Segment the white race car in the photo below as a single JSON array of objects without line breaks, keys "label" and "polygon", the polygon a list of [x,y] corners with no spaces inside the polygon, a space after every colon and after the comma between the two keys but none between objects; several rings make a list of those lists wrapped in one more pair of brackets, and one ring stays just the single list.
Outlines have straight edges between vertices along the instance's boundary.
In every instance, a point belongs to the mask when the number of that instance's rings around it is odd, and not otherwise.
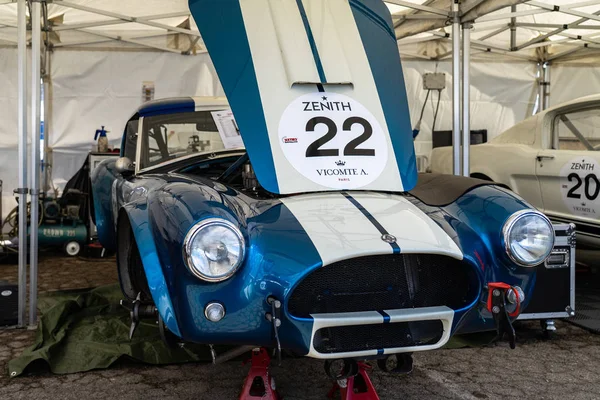
[{"label": "white race car", "polygon": [[[556,222],[573,222],[577,224],[578,244],[596,248],[600,247],[600,94],[577,99],[551,108],[535,115],[514,126],[488,143],[471,147],[471,176],[505,184]],[[432,150],[430,172],[452,174],[452,147],[442,147]]]}]

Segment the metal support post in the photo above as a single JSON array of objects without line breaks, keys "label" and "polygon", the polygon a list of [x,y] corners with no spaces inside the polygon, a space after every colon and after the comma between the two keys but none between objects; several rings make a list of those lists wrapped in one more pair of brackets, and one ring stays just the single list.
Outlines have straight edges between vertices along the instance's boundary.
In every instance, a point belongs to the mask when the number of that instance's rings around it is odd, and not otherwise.
[{"label": "metal support post", "polygon": [[452,70],[453,98],[452,104],[453,106],[453,133],[452,137],[453,149],[453,175],[461,175],[461,142],[460,123],[461,123],[460,114],[460,30],[459,3],[455,0],[452,5],[453,24],[452,27]]},{"label": "metal support post", "polygon": [[544,62],[540,61],[539,65],[538,90],[538,96],[539,102],[538,112],[544,111],[549,107],[550,89],[550,65],[548,62]]},{"label": "metal support post", "polygon": [[541,112],[545,109],[544,104],[544,73],[543,69],[544,62],[539,62],[538,65],[538,104],[537,113]]},{"label": "metal support post", "polygon": [[27,19],[26,14],[26,0],[18,0],[17,10],[18,22],[18,169],[19,189],[17,189],[19,202],[18,209],[19,214],[18,229],[19,250],[18,259],[18,327],[24,327],[26,323],[27,277],[27,178],[27,92],[26,74],[27,72],[26,57],[26,50],[27,45],[26,40]]},{"label": "metal support post", "polygon": [[470,31],[473,26],[469,23],[462,24],[462,82],[463,86],[462,111],[462,141],[463,145],[462,160],[462,174],[467,177],[470,176],[470,91],[470,81],[469,77],[470,73]]},{"label": "metal support post", "polygon": [[[510,49],[511,51],[515,51],[516,47],[516,28],[517,30],[516,23],[516,17],[512,17],[511,19],[510,26]],[[511,13],[515,13],[517,10],[517,6],[512,4],[511,9]]]},{"label": "metal support post", "polygon": [[544,83],[543,87],[544,95],[544,109],[546,109],[550,107],[550,89],[551,81],[550,77],[551,67],[550,63],[546,62],[543,69],[544,75]]},{"label": "metal support post", "polygon": [[31,40],[32,46],[31,67],[32,81],[31,91],[32,95],[31,102],[31,115],[32,119],[31,134],[31,188],[30,192],[31,196],[30,219],[30,272],[29,325],[34,326],[37,322],[37,284],[38,262],[38,231],[39,211],[40,173],[40,119],[41,95],[41,1],[32,0],[31,17],[32,35]]}]

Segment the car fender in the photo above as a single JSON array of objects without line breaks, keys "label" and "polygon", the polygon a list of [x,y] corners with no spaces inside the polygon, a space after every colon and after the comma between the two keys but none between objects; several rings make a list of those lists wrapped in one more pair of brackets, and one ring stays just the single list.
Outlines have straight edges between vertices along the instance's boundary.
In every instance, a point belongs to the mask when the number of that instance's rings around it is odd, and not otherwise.
[{"label": "car fender", "polygon": [[113,209],[114,185],[119,179],[115,170],[116,159],[109,159],[101,162],[92,174],[91,180],[92,186],[92,198],[94,206],[94,211],[95,223],[97,230],[98,238],[103,247],[110,251],[116,251],[116,240],[115,215],[113,215]]},{"label": "car fender", "polygon": [[430,164],[429,168],[430,172],[444,174],[452,174],[452,147],[440,147],[432,149],[430,156]]},{"label": "car fender", "polygon": [[177,336],[181,336],[167,284],[161,263],[159,258],[153,229],[150,229],[150,220],[147,202],[141,196],[120,208],[129,219],[130,224],[140,255],[151,294],[159,313],[168,329]]},{"label": "car fender", "polygon": [[[121,208],[127,215],[137,244],[151,294],[157,308],[168,329],[177,335],[181,336],[171,295],[178,281],[174,275],[173,263],[183,263],[182,247],[185,236],[190,228],[197,222],[205,218],[216,217],[223,218],[239,225],[240,216],[228,210],[235,208],[214,190],[177,181],[168,183],[157,179],[148,185],[132,187],[126,197],[130,201]],[[245,231],[244,227],[240,226],[241,231]]]}]

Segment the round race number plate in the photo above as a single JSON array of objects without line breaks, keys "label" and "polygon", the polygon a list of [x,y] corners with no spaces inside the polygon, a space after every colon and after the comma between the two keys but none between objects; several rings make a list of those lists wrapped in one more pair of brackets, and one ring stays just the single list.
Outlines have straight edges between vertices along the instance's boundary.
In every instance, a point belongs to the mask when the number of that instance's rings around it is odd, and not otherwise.
[{"label": "round race number plate", "polygon": [[585,156],[572,159],[562,167],[560,175],[560,181],[562,197],[569,210],[575,215],[584,217],[597,218],[600,211],[600,166],[595,158]]},{"label": "round race number plate", "polygon": [[385,133],[376,119],[361,103],[347,96],[334,93],[321,92],[303,95],[295,100],[285,109],[279,124],[279,142],[285,156],[297,171],[315,183],[332,189],[356,189],[370,184],[380,176],[388,162],[388,146]]}]

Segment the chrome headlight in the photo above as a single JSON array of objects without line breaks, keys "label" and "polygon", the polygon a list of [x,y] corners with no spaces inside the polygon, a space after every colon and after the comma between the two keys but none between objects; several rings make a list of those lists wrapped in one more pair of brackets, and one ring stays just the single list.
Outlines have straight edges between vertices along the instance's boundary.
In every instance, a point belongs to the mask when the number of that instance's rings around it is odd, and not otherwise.
[{"label": "chrome headlight", "polygon": [[507,253],[511,260],[521,266],[528,267],[532,267],[544,262],[551,252],[554,245],[554,230],[551,223],[546,216],[536,211],[530,210],[523,210],[515,213],[506,221],[503,230],[504,241]]},{"label": "chrome headlight", "polygon": [[219,282],[230,278],[237,270],[243,262],[245,251],[245,240],[238,227],[226,220],[217,218],[210,218],[199,222],[190,229],[185,238],[183,247],[184,259],[188,268],[196,277],[209,282]]}]

